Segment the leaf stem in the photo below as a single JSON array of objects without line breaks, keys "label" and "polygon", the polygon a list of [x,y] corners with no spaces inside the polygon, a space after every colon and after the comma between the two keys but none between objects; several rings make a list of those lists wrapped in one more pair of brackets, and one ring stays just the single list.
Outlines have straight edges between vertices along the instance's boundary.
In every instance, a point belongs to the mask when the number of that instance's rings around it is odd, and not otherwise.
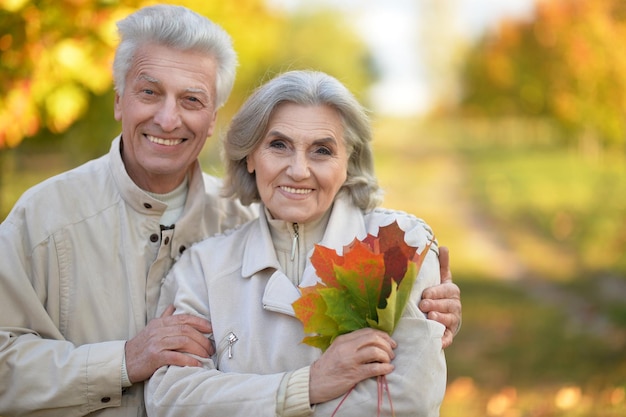
[{"label": "leaf stem", "polygon": [[335,417],[336,414],[341,406],[344,402],[348,396],[352,391],[355,387],[356,386],[352,386],[346,393],[342,399],[333,412],[331,416],[331,417]]}]

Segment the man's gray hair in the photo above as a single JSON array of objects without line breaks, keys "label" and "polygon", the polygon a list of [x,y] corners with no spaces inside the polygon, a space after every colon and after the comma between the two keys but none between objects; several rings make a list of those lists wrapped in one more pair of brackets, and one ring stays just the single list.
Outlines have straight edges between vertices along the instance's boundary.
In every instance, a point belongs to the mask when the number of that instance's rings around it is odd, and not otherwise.
[{"label": "man's gray hair", "polygon": [[142,8],[116,23],[121,40],[117,48],[113,65],[113,73],[115,89],[120,96],[124,92],[126,76],[133,63],[135,53],[142,46],[148,44],[155,44],[174,48],[183,51],[195,51],[207,54],[215,59],[217,66],[215,100],[215,108],[220,108],[227,100],[233,87],[236,74],[237,58],[230,36],[219,26],[205,17],[182,6],[166,5],[156,5]]}]

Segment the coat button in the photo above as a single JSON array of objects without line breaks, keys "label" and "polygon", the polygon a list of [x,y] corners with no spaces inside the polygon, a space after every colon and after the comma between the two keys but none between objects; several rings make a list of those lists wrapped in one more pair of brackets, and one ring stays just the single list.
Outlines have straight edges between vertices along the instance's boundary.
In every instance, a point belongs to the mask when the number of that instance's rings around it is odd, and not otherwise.
[{"label": "coat button", "polygon": [[160,239],[159,238],[158,234],[155,233],[150,236],[150,241],[152,242],[156,242]]},{"label": "coat button", "polygon": [[179,253],[182,254],[186,249],[187,248],[183,245],[182,244],[179,248]]},{"label": "coat button", "polygon": [[103,397],[102,399],[101,397],[101,401],[102,403],[106,403],[110,402],[111,398],[109,397]]},{"label": "coat button", "polygon": [[167,236],[164,240],[164,244],[166,245],[169,244],[170,238],[168,237]]},{"label": "coat button", "polygon": [[153,206],[149,203],[144,203],[144,207],[147,209],[151,209],[152,207]]}]

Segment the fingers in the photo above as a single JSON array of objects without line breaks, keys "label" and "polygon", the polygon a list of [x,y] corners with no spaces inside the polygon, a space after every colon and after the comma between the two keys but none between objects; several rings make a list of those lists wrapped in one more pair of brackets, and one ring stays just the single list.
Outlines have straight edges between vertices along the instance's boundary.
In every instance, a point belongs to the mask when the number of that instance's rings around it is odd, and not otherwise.
[{"label": "fingers", "polygon": [[386,375],[393,371],[394,367],[391,362],[395,356],[393,349],[398,345],[387,333],[368,328],[359,330],[337,337],[335,340],[318,361],[311,366],[310,375],[310,399],[312,403],[324,402],[336,398],[345,393],[356,384],[364,380],[375,376]]},{"label": "fingers", "polygon": [[211,323],[207,320],[200,317],[188,314],[177,314],[179,315],[162,316],[162,320],[161,325],[165,327],[188,326],[196,330],[201,333],[212,333],[212,328]]},{"label": "fingers", "polygon": [[449,251],[448,247],[442,246],[439,249],[440,276],[441,282],[442,283],[452,282],[452,276],[450,268],[449,255]]},{"label": "fingers", "polygon": [[342,343],[349,344],[355,348],[355,353],[358,354],[362,351],[370,349],[379,349],[385,351],[392,359],[394,356],[393,349],[397,348],[397,343],[386,332],[370,328],[363,328],[337,337],[333,343]]},{"label": "fingers", "polygon": [[181,325],[177,329],[172,327],[170,332],[163,332],[160,345],[161,349],[165,351],[177,351],[191,354],[206,358],[212,354],[212,344],[206,336],[193,328],[188,326]]},{"label": "fingers", "polygon": [[167,317],[173,315],[175,308],[171,303],[170,306],[169,304],[163,313],[162,313],[160,317],[162,318]]},{"label": "fingers", "polygon": [[203,357],[208,357],[214,353],[213,345],[205,335],[212,332],[212,328],[211,323],[202,318],[188,314],[166,316],[159,320],[153,320],[149,325],[153,324],[160,327],[159,331],[160,343],[161,348],[165,350],[176,351],[192,354]]},{"label": "fingers", "polygon": [[453,341],[455,334],[449,329],[447,327],[442,338],[442,348],[445,349],[451,345]]},{"label": "fingers", "polygon": [[127,370],[131,382],[137,382],[147,379],[160,367],[166,365],[193,366],[199,366],[201,362],[189,355],[195,355],[199,357],[210,357],[214,352],[214,346],[205,334],[212,332],[211,324],[207,320],[187,314],[173,315],[173,308],[168,307],[161,316],[150,321],[147,326],[132,339],[127,341],[125,349]]}]

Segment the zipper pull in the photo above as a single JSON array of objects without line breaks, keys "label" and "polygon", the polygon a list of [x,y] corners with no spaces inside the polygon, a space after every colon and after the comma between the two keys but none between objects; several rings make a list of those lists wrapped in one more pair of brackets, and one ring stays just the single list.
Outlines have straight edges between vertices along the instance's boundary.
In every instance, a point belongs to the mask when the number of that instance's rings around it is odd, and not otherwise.
[{"label": "zipper pull", "polygon": [[297,249],[298,243],[299,234],[298,231],[299,227],[297,223],[293,223],[294,233],[292,244],[291,257],[291,261],[293,261],[295,257],[296,247]]},{"label": "zipper pull", "polygon": [[231,359],[232,359],[233,355],[232,350],[233,345],[239,340],[237,336],[232,332],[230,332],[227,337],[228,347],[228,358]]}]

